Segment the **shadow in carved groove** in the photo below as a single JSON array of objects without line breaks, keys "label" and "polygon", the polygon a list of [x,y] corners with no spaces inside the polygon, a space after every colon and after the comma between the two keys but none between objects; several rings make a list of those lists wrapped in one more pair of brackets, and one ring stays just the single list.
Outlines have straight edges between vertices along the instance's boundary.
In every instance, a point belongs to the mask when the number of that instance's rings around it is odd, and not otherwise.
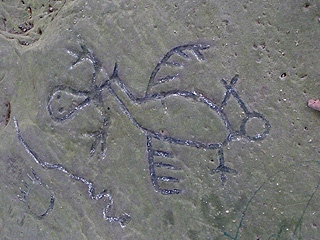
[{"label": "shadow in carved groove", "polygon": [[[81,44],[82,52],[78,54],[68,51],[72,55],[78,59],[73,66],[85,59],[90,60],[94,66],[94,70],[91,81],[91,86],[89,90],[78,90],[67,86],[61,85],[57,86],[50,94],[48,98],[48,110],[52,119],[57,122],[63,122],[71,118],[79,111],[90,104],[94,104],[100,111],[104,118],[100,128],[93,135],[95,139],[91,147],[90,155],[94,154],[100,142],[102,155],[105,155],[106,147],[106,140],[109,121],[101,95],[103,90],[107,90],[114,96],[124,113],[137,128],[145,134],[147,142],[147,148],[149,168],[151,180],[155,190],[163,194],[177,194],[182,191],[176,188],[170,189],[160,187],[159,182],[165,182],[178,183],[179,179],[169,176],[159,176],[155,173],[157,168],[162,168],[174,171],[180,169],[172,164],[155,161],[155,156],[161,157],[166,161],[173,157],[173,153],[154,149],[152,142],[154,139],[170,143],[192,147],[206,149],[217,149],[218,153],[218,166],[211,171],[221,174],[221,180],[224,184],[226,180],[226,173],[236,174],[237,171],[227,166],[224,159],[223,148],[230,142],[240,138],[245,138],[252,141],[256,141],[264,139],[269,133],[271,126],[268,120],[260,113],[254,111],[250,111],[235,89],[235,86],[238,80],[238,75],[234,76],[229,83],[223,79],[221,81],[226,90],[223,100],[219,105],[215,103],[210,99],[202,94],[195,92],[186,91],[177,89],[163,92],[150,93],[150,89],[156,85],[175,80],[179,76],[176,74],[160,76],[159,72],[162,67],[170,67],[174,69],[183,67],[183,64],[177,60],[172,60],[174,57],[182,60],[203,61],[205,58],[202,52],[208,49],[211,46],[202,44],[191,44],[179,46],[172,49],[161,59],[152,72],[150,77],[145,96],[139,98],[135,97],[127,87],[119,76],[117,63],[115,63],[113,74],[100,85],[96,85],[95,81],[97,73],[101,67],[100,63],[91,51]],[[138,121],[126,105],[123,96],[129,99],[130,103],[137,105],[151,101],[158,101],[174,96],[180,98],[184,101],[191,99],[199,104],[207,106],[208,111],[213,111],[222,121],[227,131],[227,134],[223,141],[204,142],[178,138],[146,127]],[[231,124],[224,110],[228,102],[231,97],[234,97],[245,115],[242,119],[241,125],[239,129],[235,129]],[[247,135],[247,124],[249,120],[254,118],[260,120],[263,126],[263,132],[252,135]],[[65,104],[64,102],[73,98],[82,99],[76,104]],[[192,54],[196,58],[191,58]]]},{"label": "shadow in carved groove", "polygon": [[[165,195],[172,194],[178,194],[182,191],[177,188],[170,189],[161,187],[159,183],[178,183],[179,179],[169,175],[165,176],[159,176],[156,172],[157,168],[167,169],[169,171],[175,171],[180,169],[176,166],[167,162],[175,155],[170,152],[162,151],[153,147],[153,140],[157,140],[174,144],[182,145],[194,148],[210,149],[218,151],[218,163],[216,168],[212,170],[215,173],[220,173],[222,184],[227,180],[226,173],[236,174],[237,171],[227,166],[224,159],[223,148],[232,141],[241,138],[245,138],[252,141],[256,141],[264,139],[269,133],[271,126],[268,120],[260,113],[249,110],[235,89],[235,86],[238,80],[238,75],[234,76],[229,83],[222,79],[221,81],[226,90],[223,100],[219,105],[213,102],[212,100],[200,93],[181,90],[178,89],[167,91],[151,93],[151,89],[157,85],[175,80],[179,76],[175,74],[168,74],[162,77],[159,73],[163,66],[175,69],[183,67],[183,64],[177,60],[171,60],[175,57],[182,60],[195,61],[203,61],[205,58],[202,52],[208,49],[211,46],[200,44],[191,44],[179,46],[172,49],[161,59],[152,72],[149,81],[144,97],[135,97],[127,87],[119,76],[117,63],[115,63],[113,74],[100,85],[96,84],[96,79],[98,72],[102,70],[102,64],[84,44],[80,44],[82,49],[80,53],[75,53],[69,50],[68,53],[77,59],[70,68],[76,67],[83,60],[88,60],[93,64],[94,70],[91,78],[89,90],[78,90],[68,86],[60,85],[54,88],[48,97],[48,111],[53,121],[62,123],[74,117],[76,113],[80,111],[88,105],[93,104],[100,112],[103,117],[100,128],[91,136],[95,139],[91,145],[90,154],[92,157],[97,151],[99,144],[102,157],[106,155],[106,140],[110,121],[102,97],[102,93],[105,89],[115,98],[124,113],[132,123],[136,127],[146,136],[147,161],[148,159],[150,178],[155,191]],[[222,120],[227,133],[225,137],[222,141],[214,141],[206,142],[181,138],[169,135],[146,127],[135,118],[133,114],[126,105],[123,96],[127,98],[131,104],[139,106],[143,103],[151,101],[160,101],[173,96],[179,98],[183,101],[191,100],[196,103],[205,106]],[[72,179],[87,185],[88,189],[89,197],[94,200],[104,199],[108,202],[107,206],[103,209],[103,216],[106,221],[111,222],[118,222],[123,228],[130,220],[130,215],[126,213],[120,215],[116,217],[107,215],[113,204],[113,199],[109,192],[106,190],[98,194],[94,193],[93,183],[83,177],[77,176],[60,164],[53,164],[43,161],[37,154],[25,141],[20,132],[18,121],[14,118],[17,135],[21,144],[37,164],[39,164],[46,169],[53,169],[61,171]],[[235,98],[239,106],[245,114],[241,121],[241,125],[239,129],[235,129],[231,124],[224,110],[231,96]],[[252,135],[247,134],[247,124],[250,119],[257,119],[261,121],[264,128],[263,132]],[[155,161],[155,156],[163,158],[164,163]]]},{"label": "shadow in carved groove", "polygon": [[114,222],[118,222],[123,228],[131,219],[129,214],[125,213],[120,215],[116,217],[108,215],[109,210],[110,211],[113,204],[113,198],[109,191],[105,190],[98,194],[95,194],[95,190],[94,186],[92,182],[82,177],[76,175],[64,167],[60,164],[53,164],[43,161],[38,155],[25,141],[22,137],[18,123],[18,121],[14,118],[15,127],[17,132],[18,139],[23,146],[26,151],[33,159],[36,163],[41,165],[45,169],[52,169],[57,170],[62,172],[68,176],[72,179],[80,182],[86,185],[88,188],[89,197],[93,200],[100,200],[102,199],[107,202],[107,206],[103,209],[102,214],[103,212],[103,218],[110,223]]},{"label": "shadow in carved groove", "polygon": [[[50,190],[48,185],[44,184],[40,178],[35,171],[31,168],[32,174],[32,176],[28,174],[27,175],[31,183],[24,180],[22,180],[23,185],[24,183],[24,188],[20,188],[21,194],[22,195],[18,195],[18,197],[26,206],[29,213],[37,219],[41,220],[42,219],[48,216],[53,209],[55,200],[54,194]],[[40,214],[39,210],[32,206],[34,204],[38,208],[39,202],[37,203],[32,203],[30,199],[31,199],[31,195],[35,195],[39,194],[43,195],[39,197],[43,198],[47,197],[43,194],[39,193],[39,188],[40,186],[42,190],[41,192],[45,191],[49,191],[50,195],[50,199],[49,200],[45,199],[45,201],[48,201],[48,206],[44,212]]]}]

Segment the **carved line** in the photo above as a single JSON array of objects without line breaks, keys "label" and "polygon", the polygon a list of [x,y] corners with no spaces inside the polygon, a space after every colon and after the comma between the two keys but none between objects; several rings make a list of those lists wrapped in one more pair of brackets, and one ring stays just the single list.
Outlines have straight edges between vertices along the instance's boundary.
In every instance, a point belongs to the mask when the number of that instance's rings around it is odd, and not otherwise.
[{"label": "carved line", "polygon": [[176,47],[172,49],[161,59],[152,72],[150,76],[148,85],[146,91],[146,95],[145,93],[146,96],[151,87],[159,83],[160,82],[164,82],[172,80],[177,76],[168,76],[161,79],[162,78],[158,79],[155,83],[155,77],[161,68],[162,65],[169,65],[178,67],[182,66],[178,63],[170,62],[168,61],[170,57],[174,54],[177,54],[183,58],[188,59],[191,57],[183,51],[187,50],[191,50],[196,56],[198,60],[204,60],[204,57],[200,50],[205,50],[209,48],[210,47],[209,45],[195,44],[186,44],[188,45],[184,45]]},{"label": "carved line", "polygon": [[[157,184],[157,180],[170,181],[177,181],[176,179],[165,177],[164,178],[156,176],[154,168],[155,164],[153,160],[154,153],[158,150],[153,150],[151,142],[152,138],[170,143],[198,148],[209,149],[218,149],[219,165],[213,172],[220,172],[223,184],[226,179],[225,173],[236,173],[236,171],[226,166],[225,165],[223,154],[223,147],[232,141],[240,137],[253,141],[261,140],[265,138],[270,131],[271,126],[268,120],[261,114],[257,112],[250,112],[243,101],[238,94],[234,87],[238,80],[238,75],[235,75],[231,80],[229,85],[224,79],[220,80],[226,89],[226,92],[223,100],[219,106],[209,99],[200,93],[187,91],[175,90],[150,94],[148,92],[151,87],[159,83],[155,78],[162,65],[167,65],[176,67],[180,65],[168,60],[173,54],[177,54],[182,57],[187,59],[191,58],[183,51],[188,50],[193,52],[199,61],[205,59],[201,51],[209,48],[210,46],[199,44],[190,44],[176,47],[170,50],[155,67],[150,77],[145,96],[137,99],[126,86],[118,74],[118,64],[116,63],[111,77],[99,86],[96,86],[89,91],[82,91],[63,86],[59,86],[48,98],[48,108],[50,116],[57,121],[59,120],[52,111],[51,104],[53,98],[58,91],[66,91],[64,92],[87,97],[86,99],[60,120],[62,121],[71,118],[73,114],[80,110],[89,104],[92,100],[96,100],[100,106],[104,106],[101,97],[101,93],[106,87],[115,98],[123,112],[133,124],[135,126],[146,135],[147,139],[148,160],[151,180],[155,189],[163,194],[177,193],[179,191],[162,191]],[[211,110],[215,111],[222,120],[229,134],[224,141],[216,143],[208,143],[184,139],[180,139],[162,134],[146,128],[141,125],[132,115],[121,98],[114,89],[115,84],[119,86],[121,91],[135,104],[141,104],[149,101],[160,100],[170,96],[178,96],[195,100],[208,106]],[[244,111],[245,116],[242,120],[241,125],[239,130],[233,129],[224,111],[228,101],[232,95],[236,99],[240,107]],[[253,118],[257,118],[264,122],[264,131],[260,134],[252,136],[246,134],[246,123]],[[95,66],[94,76],[95,76],[99,62],[94,56],[92,52],[83,47],[83,52],[81,56],[86,55]],[[105,121],[105,127],[109,123]],[[166,80],[174,79],[170,77]],[[169,170],[172,166],[167,166]]]},{"label": "carved line", "polygon": [[[44,213],[40,214],[35,213],[28,203],[27,202],[27,198],[28,198],[31,191],[30,186],[26,181],[22,180],[26,189],[26,191],[20,188],[20,190],[23,195],[23,196],[18,195],[19,200],[20,200],[26,204],[27,204],[28,212],[37,219],[40,220],[48,216],[51,211],[52,211],[54,206],[55,198],[53,194],[51,194],[50,198],[49,205]],[[48,186],[43,184],[40,178],[32,168],[31,167],[32,173],[34,177],[32,177],[28,174],[27,173],[28,178],[32,181],[32,184],[40,185],[44,186],[48,189],[49,188]]]},{"label": "carved line", "polygon": [[[74,115],[92,102],[95,104],[96,108],[100,113],[103,117],[103,121],[100,128],[91,136],[95,138],[91,146],[90,152],[90,156],[93,156],[100,142],[101,145],[101,155],[103,159],[106,155],[107,148],[106,145],[106,141],[109,118],[103,102],[101,93],[103,89],[101,86],[96,86],[96,81],[97,73],[101,67],[101,63],[96,59],[91,50],[86,47],[82,42],[79,42],[82,52],[79,54],[72,52],[74,51],[68,50],[67,52],[74,57],[78,59],[72,64],[71,69],[78,65],[81,61],[85,60],[89,60],[92,64],[94,68],[91,79],[90,84],[90,90],[77,90],[67,86],[59,85],[49,94],[47,106],[48,111],[50,116],[54,121],[62,123],[68,119],[72,118]],[[52,107],[52,103],[55,97],[60,98],[59,92],[63,92],[72,95],[86,97],[85,100],[80,103],[65,115],[61,117],[57,117],[54,113]]]},{"label": "carved line", "polygon": [[113,198],[109,192],[105,190],[100,193],[95,195],[93,183],[89,181],[82,177],[75,175],[68,170],[60,164],[52,164],[44,161],[40,159],[36,152],[33,151],[25,141],[22,137],[20,131],[17,119],[14,117],[14,121],[17,135],[20,142],[23,146],[26,152],[32,157],[35,162],[45,169],[54,169],[62,172],[68,176],[72,179],[83,183],[88,186],[88,191],[89,197],[93,200],[97,200],[105,198],[104,200],[108,202],[107,206],[103,209],[103,218],[110,223],[114,222],[118,222],[121,227],[126,227],[125,226],[130,220],[130,215],[126,213],[120,215],[116,217],[108,215],[108,213],[111,208],[113,204]]},{"label": "carved line", "polygon": [[[268,120],[261,114],[257,112],[250,112],[236,91],[233,87],[238,80],[238,75],[234,76],[229,85],[225,80],[221,80],[227,90],[220,106],[219,106],[201,94],[194,92],[175,90],[157,93],[140,98],[135,98],[128,88],[125,85],[119,76],[116,63],[112,77],[104,84],[109,87],[109,91],[114,95],[123,111],[133,124],[138,128],[146,135],[155,139],[175,144],[207,149],[218,149],[219,161],[219,166],[212,172],[217,173],[221,172],[221,179],[224,184],[226,180],[226,173],[237,173],[237,171],[225,166],[222,148],[238,137],[243,137],[253,141],[262,140],[267,136],[270,131],[271,126]],[[205,143],[197,141],[179,139],[161,134],[146,128],[139,124],[135,118],[130,113],[130,112],[113,88],[111,83],[116,82],[122,90],[134,103],[139,104],[152,100],[162,99],[174,95],[192,99],[205,104],[217,113],[223,121],[229,134],[223,142],[217,143]],[[233,129],[226,115],[223,110],[227,105],[228,100],[230,99],[231,95],[236,99],[239,105],[243,110],[246,116],[243,119],[239,131]],[[265,129],[262,134],[259,134],[255,136],[247,136],[245,126],[250,118],[257,118],[263,120]],[[155,176],[154,168],[150,165],[150,175],[155,189],[163,194],[170,194],[177,193],[177,191],[162,191],[155,183]],[[150,157],[149,159],[149,165],[151,164]]]}]

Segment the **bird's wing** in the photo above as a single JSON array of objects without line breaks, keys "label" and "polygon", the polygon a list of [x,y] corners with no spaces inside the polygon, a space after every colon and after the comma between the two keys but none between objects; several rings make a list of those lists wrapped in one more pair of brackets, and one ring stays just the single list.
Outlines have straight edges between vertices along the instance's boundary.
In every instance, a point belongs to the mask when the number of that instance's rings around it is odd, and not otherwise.
[{"label": "bird's wing", "polygon": [[182,45],[174,48],[167,52],[163,58],[161,59],[152,72],[150,76],[149,81],[146,92],[146,95],[150,93],[151,88],[156,85],[168,82],[173,80],[179,77],[179,71],[183,71],[184,63],[186,61],[198,62],[204,60],[204,56],[201,51],[208,49],[211,46],[199,43],[198,43],[196,44],[192,44]]}]

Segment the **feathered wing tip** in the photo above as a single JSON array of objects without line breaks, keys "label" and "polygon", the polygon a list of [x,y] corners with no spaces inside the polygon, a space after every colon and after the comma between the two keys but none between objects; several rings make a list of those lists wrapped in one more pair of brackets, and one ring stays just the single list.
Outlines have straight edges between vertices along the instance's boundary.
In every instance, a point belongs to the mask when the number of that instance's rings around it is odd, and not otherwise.
[{"label": "feathered wing tip", "polygon": [[[205,58],[202,51],[209,49],[211,45],[207,45],[199,43],[197,44],[192,44],[182,45],[174,48],[169,51],[165,55],[158,63],[152,72],[150,76],[149,81],[146,92],[146,96],[150,90],[153,86],[171,81],[178,77],[178,74],[174,73],[175,74],[167,74],[163,76],[159,76],[159,71],[165,66],[170,67],[174,70],[183,66],[182,61],[185,60],[192,60],[196,59],[196,63],[205,60]],[[177,60],[172,60],[173,56],[178,56],[178,59],[181,59],[181,61]],[[190,53],[196,57],[191,59]]]}]

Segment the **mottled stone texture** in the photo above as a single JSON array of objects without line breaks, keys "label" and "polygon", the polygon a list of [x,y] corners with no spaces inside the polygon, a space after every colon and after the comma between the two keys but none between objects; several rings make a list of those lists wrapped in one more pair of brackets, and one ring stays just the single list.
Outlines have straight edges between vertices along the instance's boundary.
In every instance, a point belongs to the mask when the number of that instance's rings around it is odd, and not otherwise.
[{"label": "mottled stone texture", "polygon": [[[320,95],[320,2],[314,0],[260,1],[240,0],[162,1],[146,0],[142,1],[24,0],[1,0],[0,5],[0,239],[160,239],[319,239],[320,233],[320,143],[319,132],[320,112],[307,107],[308,99],[319,99]],[[154,81],[152,74],[160,60],[173,48],[182,45],[211,47],[199,52],[188,49],[183,52],[176,51],[158,71],[159,82]],[[158,189],[180,189],[179,194],[165,194]],[[193,145],[199,143],[218,144],[214,147]],[[230,94],[227,105],[222,104],[228,90]],[[246,120],[251,112],[262,114]],[[233,130],[227,128],[223,113]],[[174,141],[181,139],[190,141],[181,143]],[[236,84],[230,80],[238,75]],[[19,124],[19,135],[14,120]],[[239,103],[240,98],[247,108]],[[266,128],[270,130],[262,136]]]}]

